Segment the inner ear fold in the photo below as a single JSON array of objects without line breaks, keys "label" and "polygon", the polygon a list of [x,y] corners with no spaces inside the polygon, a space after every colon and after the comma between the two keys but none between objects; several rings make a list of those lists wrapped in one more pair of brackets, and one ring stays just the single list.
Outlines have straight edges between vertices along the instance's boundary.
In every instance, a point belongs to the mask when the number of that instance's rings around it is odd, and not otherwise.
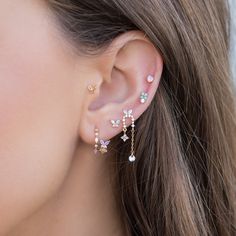
[{"label": "inner ear fold", "polygon": [[[138,31],[136,32],[127,32],[115,39],[104,53],[96,57],[98,67],[96,68],[98,73],[101,77],[102,81],[98,89],[99,93],[94,97],[85,109],[81,118],[80,131],[80,136],[87,142],[93,143],[94,139],[94,128],[95,126],[99,128],[101,137],[106,140],[110,139],[122,131],[122,123],[118,128],[114,129],[111,124],[111,120],[122,120],[123,110],[132,109],[135,120],[145,111],[151,102],[156,92],[162,71],[163,63],[160,53],[155,49],[153,45],[143,34]],[[139,97],[142,92],[148,93],[148,98],[145,103],[141,103]],[[154,80],[151,84],[146,80],[149,75],[154,76]]]},{"label": "inner ear fold", "polygon": [[130,90],[128,86],[127,81],[124,74],[118,68],[114,67],[111,73],[111,77],[110,80],[106,81],[103,82],[100,88],[100,93],[98,97],[89,105],[89,110],[96,110],[109,103],[121,103],[125,100],[127,99],[129,90]]}]

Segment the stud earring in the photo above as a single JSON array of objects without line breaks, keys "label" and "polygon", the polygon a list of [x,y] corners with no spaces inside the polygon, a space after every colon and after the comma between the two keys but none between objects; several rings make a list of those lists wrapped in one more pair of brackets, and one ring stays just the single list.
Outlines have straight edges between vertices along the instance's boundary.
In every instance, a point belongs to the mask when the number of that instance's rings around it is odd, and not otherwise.
[{"label": "stud earring", "polygon": [[96,85],[93,85],[91,84],[87,86],[88,91],[93,94],[94,94],[94,93],[96,89]]},{"label": "stud earring", "polygon": [[113,128],[118,128],[120,124],[120,120],[119,119],[117,120],[110,120],[111,123]]},{"label": "stud earring", "polygon": [[134,116],[132,114],[132,109],[128,109],[130,110],[125,110],[123,111],[124,115],[122,120],[123,122],[123,136],[120,138],[125,142],[128,138],[129,140],[129,138],[126,133],[127,132],[126,119],[126,118],[130,118],[131,120],[131,152],[129,158],[129,160],[130,162],[134,162],[136,158],[134,154],[134,144],[135,140],[134,139],[135,133]]},{"label": "stud earring", "polygon": [[152,75],[148,75],[147,77],[147,81],[148,83],[152,83],[154,81],[154,77]]},{"label": "stud earring", "polygon": [[148,97],[148,93],[144,92],[141,92],[140,99],[140,101],[142,104],[146,102]]}]

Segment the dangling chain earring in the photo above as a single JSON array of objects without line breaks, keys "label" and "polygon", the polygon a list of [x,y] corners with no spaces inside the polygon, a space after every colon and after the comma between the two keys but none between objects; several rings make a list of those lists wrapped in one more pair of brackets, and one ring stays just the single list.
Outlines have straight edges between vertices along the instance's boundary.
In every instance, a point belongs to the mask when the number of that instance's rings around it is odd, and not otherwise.
[{"label": "dangling chain earring", "polygon": [[126,133],[127,132],[126,119],[127,118],[131,118],[131,152],[129,157],[129,161],[132,162],[134,162],[136,158],[134,154],[134,144],[135,140],[134,139],[135,133],[134,116],[132,114],[132,110],[130,109],[131,110],[126,110],[122,111],[124,112],[123,120],[122,118],[123,124],[123,136],[120,138],[125,142],[128,138],[129,140],[129,138]]},{"label": "dangling chain earring", "polygon": [[96,155],[99,150],[98,148],[99,144],[98,146],[99,140],[99,129],[95,127],[94,131],[95,135],[95,143],[94,148],[94,152]]}]

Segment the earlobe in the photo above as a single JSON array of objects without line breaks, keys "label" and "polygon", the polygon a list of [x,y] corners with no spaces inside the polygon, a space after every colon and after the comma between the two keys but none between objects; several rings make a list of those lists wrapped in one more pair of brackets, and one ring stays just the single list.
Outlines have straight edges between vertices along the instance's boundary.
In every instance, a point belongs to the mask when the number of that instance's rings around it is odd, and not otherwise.
[{"label": "earlobe", "polygon": [[[125,33],[117,38],[104,53],[96,57],[97,62],[96,65],[100,65],[94,68],[101,77],[102,82],[98,85],[92,83],[87,87],[87,91],[94,99],[89,99],[90,103],[86,105],[81,118],[79,134],[82,139],[88,143],[94,143],[94,129],[96,126],[99,130],[100,139],[104,141],[110,139],[123,131],[122,137],[127,140],[126,133],[128,127],[131,126],[131,133],[134,132],[135,122],[149,106],[157,90],[160,79],[162,73],[163,63],[161,55],[154,47],[152,43],[145,38],[143,34],[138,31]],[[134,149],[131,148],[129,160],[135,161]],[[97,140],[96,146],[103,145],[105,152],[108,146],[101,143]],[[134,137],[128,137],[132,148],[134,145]]]}]

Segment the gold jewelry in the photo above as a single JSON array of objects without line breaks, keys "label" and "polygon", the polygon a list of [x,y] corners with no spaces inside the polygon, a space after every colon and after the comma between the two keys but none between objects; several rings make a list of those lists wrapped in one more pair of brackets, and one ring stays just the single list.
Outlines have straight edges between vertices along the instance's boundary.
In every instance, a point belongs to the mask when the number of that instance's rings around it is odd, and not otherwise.
[{"label": "gold jewelry", "polygon": [[88,91],[93,94],[94,94],[94,93],[96,89],[96,85],[93,85],[91,84],[87,86]]},{"label": "gold jewelry", "polygon": [[[94,148],[94,152],[96,155],[99,150],[101,154],[103,154],[107,152],[107,146],[109,145],[110,141],[111,140],[106,141],[101,139],[99,139],[99,130],[96,126],[94,130],[95,134],[95,141]],[[99,146],[100,143],[100,148]]]},{"label": "gold jewelry", "polygon": [[131,152],[129,157],[129,161],[132,162],[134,162],[136,158],[134,154],[134,144],[135,140],[134,139],[135,132],[134,117],[132,114],[132,109],[128,109],[130,110],[126,110],[122,111],[124,112],[123,120],[122,118],[123,124],[123,136],[121,138],[125,143],[128,138],[129,140],[129,138],[126,133],[127,132],[126,119],[126,118],[130,118],[131,120]]}]

